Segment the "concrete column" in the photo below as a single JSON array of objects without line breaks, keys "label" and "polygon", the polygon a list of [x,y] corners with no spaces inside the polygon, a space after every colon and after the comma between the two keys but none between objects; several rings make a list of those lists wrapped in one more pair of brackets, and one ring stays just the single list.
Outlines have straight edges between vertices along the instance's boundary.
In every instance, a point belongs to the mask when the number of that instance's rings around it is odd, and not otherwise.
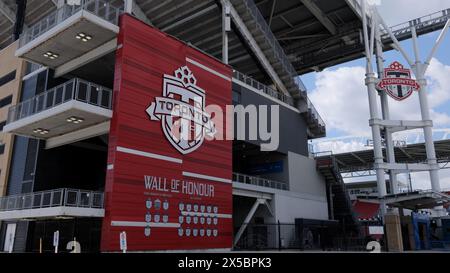
[{"label": "concrete column", "polygon": [[133,4],[134,0],[124,0],[124,9],[126,13],[132,14],[133,8]]},{"label": "concrete column", "polygon": [[228,64],[229,60],[228,42],[229,40],[228,34],[231,30],[231,19],[230,15],[231,11],[229,4],[225,1],[221,1],[222,7],[222,61],[226,64]]}]

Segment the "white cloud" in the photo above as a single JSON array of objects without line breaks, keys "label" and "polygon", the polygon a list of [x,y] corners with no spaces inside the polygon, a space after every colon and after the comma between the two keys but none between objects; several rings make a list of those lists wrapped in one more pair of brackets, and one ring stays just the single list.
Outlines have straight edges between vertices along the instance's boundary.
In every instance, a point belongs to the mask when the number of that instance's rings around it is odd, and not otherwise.
[{"label": "white cloud", "polygon": [[[431,185],[430,181],[429,174],[428,172],[421,172],[417,173],[412,173],[411,176],[412,185],[413,189],[420,190],[427,190],[431,189]],[[441,189],[444,190],[448,191],[450,188],[450,170],[448,169],[444,169],[439,171],[439,173]]]},{"label": "white cloud", "polygon": [[381,5],[381,0],[368,0],[368,3],[371,5],[377,5],[377,6]]},{"label": "white cloud", "polygon": [[[356,67],[343,67],[336,69],[328,69],[320,73],[316,73],[316,88],[311,92],[310,97],[312,101],[324,119],[329,130],[335,130],[340,132],[345,135],[370,136],[371,133],[368,121],[369,119],[369,107],[367,89],[364,84],[365,68],[358,66]],[[445,65],[433,58],[427,73],[429,98],[429,106],[436,109],[431,109],[431,114],[435,127],[450,127],[450,117],[448,113],[439,111],[435,108],[450,103],[450,66]],[[414,94],[405,101],[399,102],[389,99],[391,119],[404,120],[421,120],[421,115],[418,94]]]},{"label": "white cloud", "polygon": [[[369,125],[369,112],[367,90],[364,81],[365,67],[342,67],[337,69],[328,69],[316,75],[316,87],[310,94],[311,99],[327,123],[327,128],[338,132],[342,135],[367,136],[371,139],[371,133]],[[369,0],[370,4],[375,4],[388,25],[395,25],[439,11],[450,8],[450,1],[446,0],[388,0]],[[450,67],[437,60],[433,59],[426,75],[428,80],[429,104],[431,108],[431,114],[435,128],[450,128],[450,111],[442,112],[437,109],[450,104]],[[389,98],[391,114],[391,119],[414,120],[421,120],[418,96],[414,94],[410,99],[399,103]],[[338,153],[367,149],[366,143],[355,139],[347,140],[328,141],[325,139],[315,144],[316,151],[331,151]],[[413,189],[430,189],[429,174],[425,172],[411,174]],[[440,175],[442,188],[450,189],[450,170],[441,170]],[[417,133],[409,135],[403,133],[394,135],[399,139],[416,138]]]},{"label": "white cloud", "polygon": [[368,134],[368,105],[367,92],[364,85],[365,68],[361,67],[345,67],[334,70],[326,70],[316,75],[316,89],[311,92],[310,97],[312,101],[326,122],[328,129],[339,130],[345,134],[356,135],[363,135]]},{"label": "white cloud", "polygon": [[[327,123],[327,129],[337,131],[342,135],[365,136],[371,139],[371,131],[369,125],[369,107],[367,89],[364,84],[365,68],[359,66],[355,67],[343,67],[336,69],[328,69],[316,75],[316,87],[310,94],[310,98]],[[450,67],[433,58],[427,73],[429,98],[429,105],[434,108],[431,113],[435,128],[450,128],[450,112],[440,112],[437,108],[450,104]],[[418,95],[414,94],[402,103],[389,99],[391,114],[391,119],[414,120],[420,120],[421,116]],[[340,153],[367,149],[366,142],[355,140],[343,140],[331,141],[325,139],[315,142],[315,152],[328,151],[333,151],[333,153]],[[412,174],[414,189],[430,189],[428,173]],[[444,170],[440,172],[442,188],[450,188],[450,170]],[[403,133],[394,135],[397,140],[404,140],[410,135]],[[409,136],[416,138],[417,132]]]},{"label": "white cloud", "polygon": [[432,59],[431,64],[428,69],[426,75],[428,79],[428,85],[429,89],[432,94],[429,99],[430,107],[436,107],[440,106],[444,104],[450,100],[450,66],[446,65],[442,63],[436,59]]},{"label": "white cloud", "polygon": [[343,141],[325,141],[317,143],[316,147],[317,151],[328,152],[326,151],[331,151],[335,154],[348,152],[351,151],[358,151],[370,149],[371,148],[366,146],[366,143],[355,141],[353,141],[355,140],[347,142]]}]

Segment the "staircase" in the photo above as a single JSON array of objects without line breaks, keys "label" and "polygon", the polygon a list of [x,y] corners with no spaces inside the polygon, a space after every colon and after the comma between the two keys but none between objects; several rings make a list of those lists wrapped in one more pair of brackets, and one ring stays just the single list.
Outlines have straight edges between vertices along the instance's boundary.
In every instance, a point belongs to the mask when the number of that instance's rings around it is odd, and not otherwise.
[{"label": "staircase", "polygon": [[333,220],[338,220],[341,224],[346,233],[353,233],[359,236],[360,230],[360,224],[353,210],[353,207],[345,184],[338,168],[335,158],[331,154],[329,157],[323,158],[317,160],[317,170],[325,177],[328,189],[331,189],[332,202],[331,207],[331,211]]},{"label": "staircase", "polygon": [[305,87],[299,78],[297,73],[272,32],[253,0],[230,0],[233,6],[236,10],[248,29],[251,33],[265,55],[288,91],[294,99],[302,99],[306,101],[307,95]]}]

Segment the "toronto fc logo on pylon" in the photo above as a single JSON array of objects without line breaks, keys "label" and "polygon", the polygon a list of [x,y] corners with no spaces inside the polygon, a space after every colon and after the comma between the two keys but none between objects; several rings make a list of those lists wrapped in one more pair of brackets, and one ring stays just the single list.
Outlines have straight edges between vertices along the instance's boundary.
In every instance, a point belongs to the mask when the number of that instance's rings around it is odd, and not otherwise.
[{"label": "toronto fc logo on pylon", "polygon": [[168,75],[163,75],[163,96],[155,98],[155,100],[146,111],[153,121],[160,121],[163,132],[173,147],[183,154],[188,154],[198,149],[203,143],[206,135],[213,138],[216,133],[216,129],[209,114],[205,112],[206,102],[206,92],[197,85],[197,81],[192,72],[186,65],[176,70],[174,76]]},{"label": "toronto fc logo on pylon", "polygon": [[420,88],[418,82],[411,78],[411,71],[403,67],[403,65],[398,62],[394,62],[388,68],[384,69],[384,76],[382,80],[378,83],[377,87],[379,90],[383,90],[387,92],[389,96],[396,100],[401,101],[407,98],[412,95],[413,91],[418,91]]}]

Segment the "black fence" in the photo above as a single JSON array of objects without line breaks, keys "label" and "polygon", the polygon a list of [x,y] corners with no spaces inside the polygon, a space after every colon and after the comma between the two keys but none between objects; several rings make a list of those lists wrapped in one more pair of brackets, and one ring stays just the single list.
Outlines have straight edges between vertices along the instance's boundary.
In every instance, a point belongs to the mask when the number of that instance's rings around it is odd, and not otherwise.
[{"label": "black fence", "polygon": [[[358,252],[362,251],[367,252],[366,247],[373,238],[366,238],[352,234],[345,234],[342,230],[340,226],[312,226],[289,223],[257,224],[249,223],[243,234],[235,246],[235,250],[292,250],[315,251],[354,251]],[[235,232],[239,229],[236,226]]]}]

